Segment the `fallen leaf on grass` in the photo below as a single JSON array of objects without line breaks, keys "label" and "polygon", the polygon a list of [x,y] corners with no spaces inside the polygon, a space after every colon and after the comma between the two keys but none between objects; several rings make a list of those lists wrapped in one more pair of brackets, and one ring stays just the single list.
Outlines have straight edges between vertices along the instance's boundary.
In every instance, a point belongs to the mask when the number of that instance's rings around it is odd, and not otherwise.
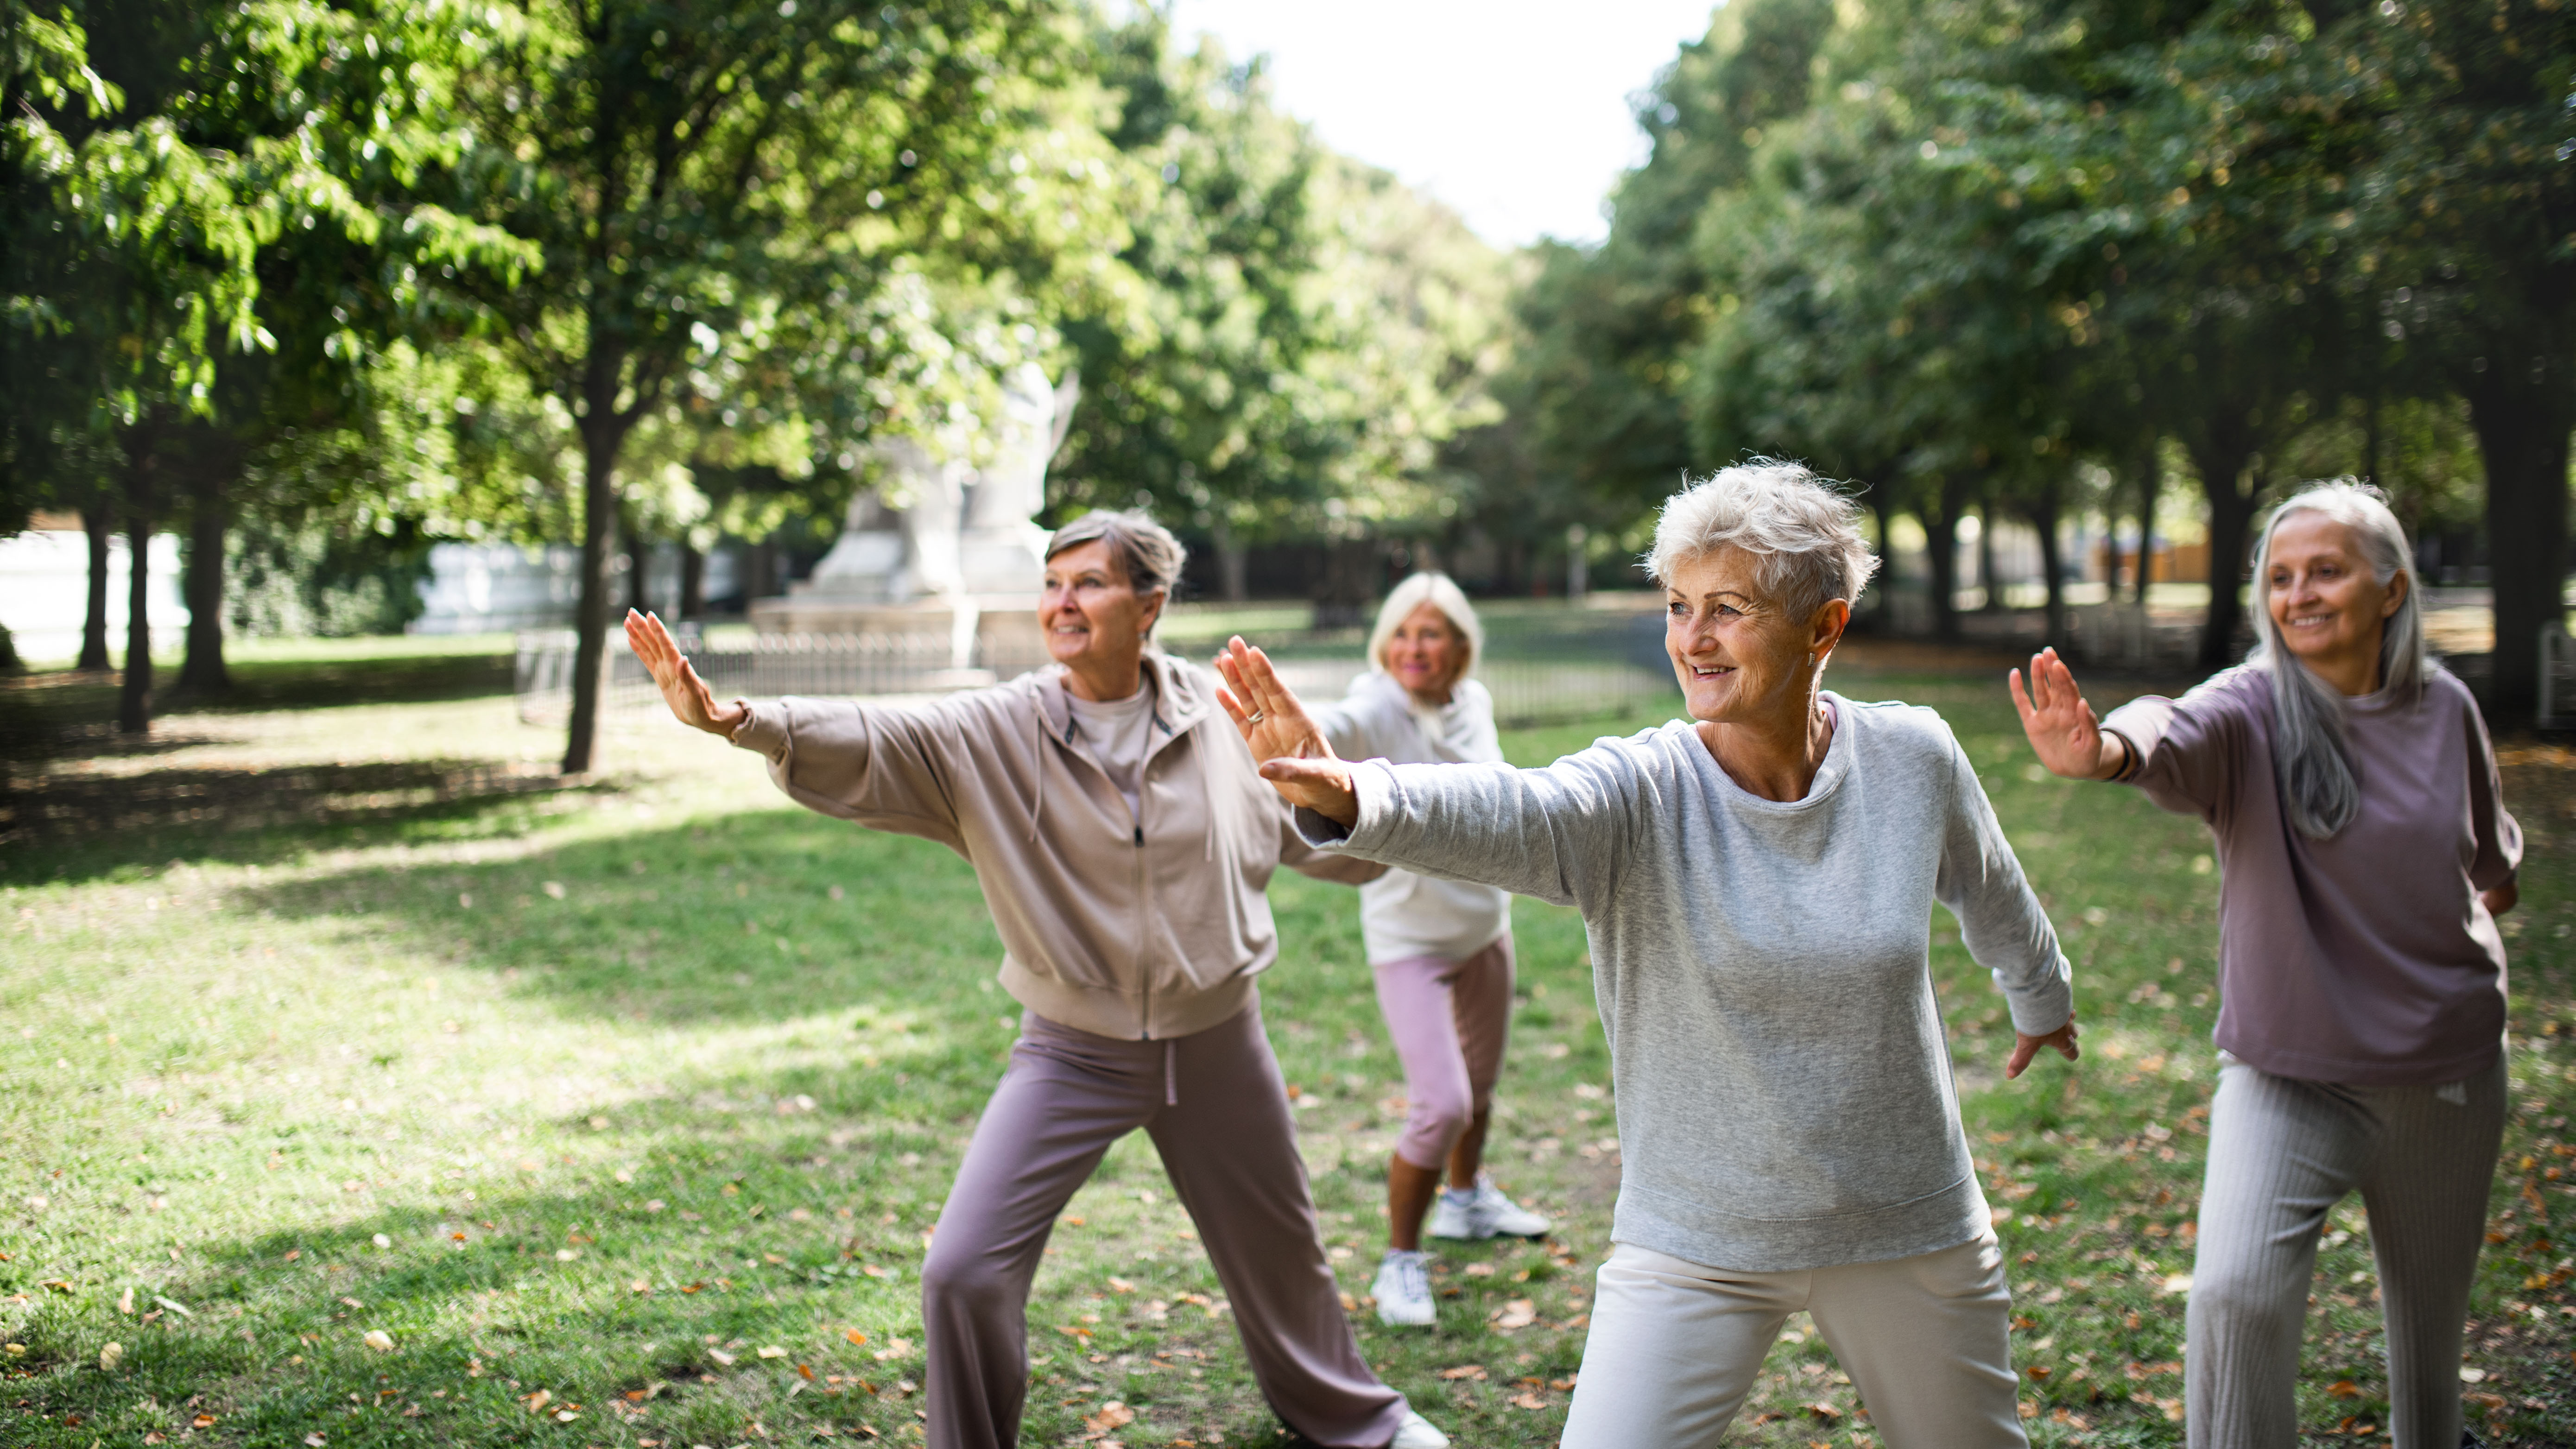
[{"label": "fallen leaf on grass", "polygon": [[99,1356],[99,1364],[102,1371],[113,1371],[120,1365],[124,1352],[123,1346],[119,1343],[111,1341],[102,1346]]},{"label": "fallen leaf on grass", "polygon": [[1815,1401],[1800,1406],[1810,1415],[1827,1423],[1838,1422],[1843,1416],[1842,1411],[1822,1401]]},{"label": "fallen leaf on grass", "polygon": [[2327,1387],[2326,1392],[2331,1396],[2341,1398],[2354,1398],[2361,1397],[2363,1392],[2352,1380],[2346,1379],[2335,1382]]},{"label": "fallen leaf on grass", "polygon": [[164,1296],[155,1295],[153,1301],[162,1308],[184,1318],[193,1317],[193,1312],[186,1307]]},{"label": "fallen leaf on grass", "polygon": [[721,1349],[711,1348],[707,1350],[708,1356],[722,1366],[732,1366],[736,1361],[735,1356]]},{"label": "fallen leaf on grass", "polygon": [[192,1427],[201,1429],[214,1426],[218,1421],[216,1415],[201,1413],[192,1418]]},{"label": "fallen leaf on grass", "polygon": [[1465,1380],[1482,1381],[1488,1378],[1487,1370],[1483,1366],[1474,1364],[1466,1364],[1439,1371],[1437,1377],[1446,1380]]},{"label": "fallen leaf on grass", "polygon": [[2487,1377],[2485,1371],[2470,1367],[2462,1367],[2458,1372],[2458,1377],[2463,1384],[2475,1384],[2482,1383]]},{"label": "fallen leaf on grass", "polygon": [[1527,1410],[1539,1410],[1547,1407],[1546,1401],[1535,1392],[1525,1391],[1506,1400],[1512,1406]]},{"label": "fallen leaf on grass", "polygon": [[760,1347],[757,1351],[757,1357],[763,1360],[785,1358],[788,1351],[780,1346],[771,1345]]},{"label": "fallen leaf on grass", "polygon": [[25,1345],[21,1343],[11,1342],[0,1346],[0,1352],[11,1358],[24,1357],[28,1351]]},{"label": "fallen leaf on grass", "polygon": [[302,1442],[310,1449],[318,1449],[327,1443],[324,1435],[318,1432],[307,1434]]},{"label": "fallen leaf on grass", "polygon": [[1536,1312],[1533,1299],[1510,1300],[1494,1319],[1494,1324],[1498,1329],[1509,1330],[1528,1326],[1536,1321]]},{"label": "fallen leaf on grass", "polygon": [[531,1413],[543,1413],[552,1399],[551,1391],[540,1389],[524,1397],[522,1401]]},{"label": "fallen leaf on grass", "polygon": [[1095,1433],[1105,1433],[1132,1423],[1135,1418],[1133,1411],[1119,1401],[1111,1401],[1102,1405],[1098,1412],[1084,1420],[1085,1427]]},{"label": "fallen leaf on grass", "polygon": [[1465,1276],[1472,1277],[1491,1277],[1495,1271],[1494,1266],[1489,1262],[1475,1262],[1468,1265],[1463,1269]]},{"label": "fallen leaf on grass", "polygon": [[394,1339],[384,1330],[370,1330],[364,1334],[362,1342],[369,1348],[379,1352],[392,1352],[395,1347]]},{"label": "fallen leaf on grass", "polygon": [[868,1337],[865,1333],[855,1329],[847,1329],[844,1335],[845,1339],[855,1345],[863,1345],[868,1341]]}]

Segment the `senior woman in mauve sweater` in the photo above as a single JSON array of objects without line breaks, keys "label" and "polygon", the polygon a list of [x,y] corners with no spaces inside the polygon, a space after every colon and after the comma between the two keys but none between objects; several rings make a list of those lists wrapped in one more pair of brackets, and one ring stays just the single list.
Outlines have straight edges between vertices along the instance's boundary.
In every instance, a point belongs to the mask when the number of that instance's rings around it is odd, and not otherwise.
[{"label": "senior woman in mauve sweater", "polygon": [[1929,963],[1931,905],[1946,904],[2009,1001],[2018,1037],[2006,1074],[2017,1075],[2044,1043],[2075,1056],[2069,968],[1962,751],[1938,716],[1921,707],[1858,703],[1821,689],[1819,679],[1873,565],[1849,502],[1794,464],[1732,467],[1666,501],[1650,563],[1667,592],[1667,646],[1692,717],[1525,771],[1500,764],[1341,762],[1259,652],[1231,646],[1223,702],[1309,838],[1363,858],[1579,906],[1586,920],[1611,1058],[1625,1167],[1564,1444],[1570,1449],[1717,1445],[1787,1314],[1810,1311],[1893,1449],[2000,1449],[2021,1444],[2004,1268],[1961,1125]]},{"label": "senior woman in mauve sweater", "polygon": [[1016,1443],[1027,1389],[1026,1298],[1056,1217],[1116,1140],[1140,1127],[1149,1133],[1225,1287],[1256,1381],[1279,1416],[1313,1443],[1357,1449],[1437,1449],[1448,1441],[1362,1363],[1322,1243],[1282,1078],[1262,1028],[1255,982],[1278,952],[1265,886],[1277,865],[1354,883],[1378,872],[1306,847],[1234,733],[1215,718],[1211,678],[1147,646],[1184,554],[1172,535],[1139,513],[1093,512],[1053,534],[1038,609],[1054,667],[916,708],[799,699],[718,705],[657,620],[629,613],[627,635],[681,720],[764,755],[781,790],[813,810],[949,846],[973,865],[1005,949],[1000,981],[1025,1008],[1019,1041],[968,1146],[921,1270],[931,1449],[995,1449]]},{"label": "senior woman in mauve sweater", "polygon": [[2273,515],[2256,549],[2257,646],[2250,660],[2176,699],[2141,697],[2097,723],[2066,665],[2046,651],[2009,682],[2034,750],[2055,774],[2136,783],[2157,805],[2207,821],[2223,868],[2219,912],[2220,1055],[2187,1321],[2187,1434],[2193,1449],[2289,1449],[2297,1443],[2296,1372],[2319,1232],[2336,1202],[2357,1189],[2365,1202],[2383,1304],[2393,1440],[2398,1449],[2455,1449],[2463,1442],[2458,1371],[2464,1323],[2506,1108],[2504,951],[2494,918],[2514,905],[2521,832],[2502,806],[2493,752],[2475,701],[2457,678],[2427,659],[2406,536],[2377,490],[2335,482],[2294,495]]}]

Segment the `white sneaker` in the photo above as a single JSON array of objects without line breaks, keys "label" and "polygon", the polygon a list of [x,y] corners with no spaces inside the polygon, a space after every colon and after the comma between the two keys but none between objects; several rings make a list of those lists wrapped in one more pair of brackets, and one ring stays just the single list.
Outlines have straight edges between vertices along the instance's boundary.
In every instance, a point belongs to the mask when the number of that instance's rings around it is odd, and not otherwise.
[{"label": "white sneaker", "polygon": [[1431,1235],[1439,1238],[1483,1240],[1498,1236],[1543,1237],[1552,1227],[1550,1220],[1517,1205],[1497,1188],[1487,1174],[1479,1173],[1473,1197],[1462,1206],[1445,1190],[1436,1199],[1427,1229]]},{"label": "white sneaker", "polygon": [[[1391,1326],[1429,1326],[1436,1322],[1436,1305],[1428,1279],[1429,1253],[1419,1250],[1388,1249],[1371,1288],[1381,1322]],[[1420,1442],[1445,1443],[1445,1438]],[[1399,1433],[1397,1443],[1407,1443]]]},{"label": "white sneaker", "polygon": [[1386,1449],[1445,1449],[1451,1442],[1447,1436],[1417,1412],[1408,1409],[1407,1416]]}]

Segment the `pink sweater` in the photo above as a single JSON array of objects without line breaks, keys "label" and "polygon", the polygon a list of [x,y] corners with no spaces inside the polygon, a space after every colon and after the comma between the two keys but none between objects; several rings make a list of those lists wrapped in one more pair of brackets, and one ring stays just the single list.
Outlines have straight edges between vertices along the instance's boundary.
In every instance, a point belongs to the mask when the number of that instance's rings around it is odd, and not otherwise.
[{"label": "pink sweater", "polygon": [[2496,1061],[2505,1017],[2505,955],[2496,925],[2477,893],[2513,880],[2521,855],[2520,827],[2501,803],[2493,749],[2475,702],[2457,678],[2435,667],[2417,704],[2377,696],[2348,700],[2346,744],[2360,787],[2359,811],[2336,838],[2316,842],[2295,831],[2284,816],[2273,762],[2270,681],[2250,665],[2220,673],[2176,701],[2150,696],[2123,705],[2103,722],[2133,745],[2144,761],[2134,780],[2159,806],[2209,823],[2221,866],[2218,1046],[2259,1070],[2291,1078],[2359,1085],[2428,1085],[2462,1080]]}]

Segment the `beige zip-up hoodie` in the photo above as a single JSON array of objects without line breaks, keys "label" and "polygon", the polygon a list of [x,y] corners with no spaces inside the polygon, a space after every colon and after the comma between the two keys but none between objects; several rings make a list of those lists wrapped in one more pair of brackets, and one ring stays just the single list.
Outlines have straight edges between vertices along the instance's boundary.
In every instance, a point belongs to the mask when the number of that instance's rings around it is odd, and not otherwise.
[{"label": "beige zip-up hoodie", "polygon": [[1384,868],[1308,847],[1216,701],[1210,673],[1164,654],[1147,654],[1156,701],[1135,816],[1108,774],[1079,746],[1060,665],[915,708],[793,698],[757,703],[731,740],[764,756],[780,789],[806,807],[878,829],[939,841],[973,865],[1006,951],[999,978],[1015,1000],[1049,1020],[1099,1035],[1138,1040],[1190,1035],[1226,1020],[1255,1001],[1255,979],[1277,956],[1277,932],[1264,890],[1280,864],[1319,878],[1358,885]]}]

